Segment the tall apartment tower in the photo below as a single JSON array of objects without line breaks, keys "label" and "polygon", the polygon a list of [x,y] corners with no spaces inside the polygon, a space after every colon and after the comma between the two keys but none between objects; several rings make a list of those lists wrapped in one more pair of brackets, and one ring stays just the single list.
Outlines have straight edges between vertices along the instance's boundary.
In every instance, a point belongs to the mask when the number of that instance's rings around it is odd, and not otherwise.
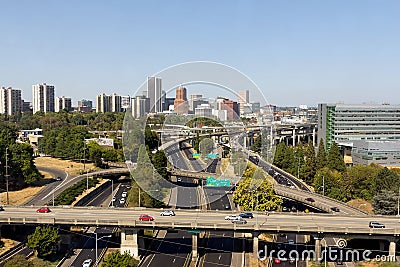
[{"label": "tall apartment tower", "polygon": [[33,85],[33,113],[35,113],[39,111],[42,111],[46,113],[49,112],[54,112],[55,110],[55,88],[53,85],[49,85],[45,83],[41,84],[39,84]]},{"label": "tall apartment tower", "polygon": [[71,111],[72,109],[72,102],[71,98],[67,98],[63,96],[61,97],[56,97],[55,102],[55,112],[60,112],[58,111],[64,110]]},{"label": "tall apartment tower", "polygon": [[101,113],[110,112],[111,110],[111,97],[103,93],[96,97],[96,111],[97,113]]},{"label": "tall apartment tower", "polygon": [[[238,99],[237,104],[238,102],[240,114],[245,114],[246,112],[246,106],[248,110],[249,104],[248,106],[249,100],[249,90],[239,90],[238,93]],[[250,113],[252,113],[251,111]]]},{"label": "tall apartment tower", "polygon": [[118,95],[115,93],[114,93],[110,96],[111,98],[111,112],[121,112],[122,110],[121,103],[121,99],[122,99],[120,95]]},{"label": "tall apartment tower", "polygon": [[83,99],[78,101],[78,111],[81,112],[91,112],[92,110],[92,101],[90,100]]},{"label": "tall apartment tower", "polygon": [[149,114],[150,106],[150,99],[145,96],[137,96],[133,98],[132,99],[132,114],[134,118],[139,118],[145,116],[148,112]]},{"label": "tall apartment tower", "polygon": [[189,109],[190,111],[194,111],[196,107],[195,108],[194,101],[197,100],[202,99],[203,96],[199,94],[191,94],[190,96]]},{"label": "tall apartment tower", "polygon": [[155,77],[148,77],[147,82],[147,96],[150,100],[150,111],[151,113],[155,113],[162,112],[162,93],[161,78]]},{"label": "tall apartment tower", "polygon": [[10,87],[6,88],[1,86],[0,91],[0,114],[3,114],[12,115],[22,111],[21,89],[14,89]]},{"label": "tall apartment tower", "polygon": [[176,97],[174,101],[174,109],[175,113],[180,114],[188,114],[189,110],[189,108],[187,98],[187,91],[185,87],[180,87],[176,89]]}]

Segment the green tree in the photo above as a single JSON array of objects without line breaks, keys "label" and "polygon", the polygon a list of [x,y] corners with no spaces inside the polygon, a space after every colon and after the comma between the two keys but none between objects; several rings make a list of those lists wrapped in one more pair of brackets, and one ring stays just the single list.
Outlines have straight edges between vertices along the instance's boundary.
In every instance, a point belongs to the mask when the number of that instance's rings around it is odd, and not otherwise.
[{"label": "green tree", "polygon": [[294,151],[293,147],[286,147],[284,154],[284,158],[282,164],[282,169],[296,176],[297,174],[297,169],[295,163],[296,159],[294,155]]},{"label": "green tree", "polygon": [[134,267],[138,266],[139,262],[138,260],[134,259],[131,255],[127,253],[121,254],[120,252],[116,251],[107,255],[104,259],[102,265],[104,267]]},{"label": "green tree", "polygon": [[316,170],[318,170],[324,168],[326,165],[326,152],[324,142],[322,138],[319,143],[316,159]]},{"label": "green tree", "polygon": [[12,259],[7,260],[4,266],[7,267],[34,267],[33,263],[27,260],[25,255],[17,255],[11,258]]},{"label": "green tree", "polygon": [[382,191],[382,190],[386,190],[396,192],[399,190],[400,182],[399,177],[396,171],[389,170],[389,169],[385,167],[379,171],[375,177],[375,182],[374,180],[375,188],[375,192],[378,193]]},{"label": "green tree", "polygon": [[276,146],[276,149],[274,157],[273,164],[278,167],[281,168],[283,167],[283,164],[285,156],[286,145],[283,141]]},{"label": "green tree", "polygon": [[89,159],[93,162],[96,167],[100,167],[102,166],[103,148],[97,143],[93,141],[90,141],[87,146],[88,148]]},{"label": "green tree", "polygon": [[307,183],[311,185],[313,182],[314,177],[316,173],[316,161],[315,148],[312,142],[310,142],[306,145],[304,153],[304,161],[303,174],[302,179]]},{"label": "green tree", "polygon": [[262,139],[261,135],[258,135],[255,140],[252,146],[251,145],[251,150],[253,150],[255,152],[260,152],[261,150],[262,143]]},{"label": "green tree", "polygon": [[377,177],[378,173],[382,168],[377,165],[372,164],[367,166],[357,165],[350,168],[348,170],[344,175],[345,177],[343,180],[344,192],[345,190],[348,199],[357,199],[359,198],[367,200],[371,200],[375,194],[375,180]]},{"label": "green tree", "polygon": [[332,170],[326,167],[318,171],[314,179],[314,186],[315,192],[322,194],[324,192],[326,196],[342,201],[347,201],[346,196],[345,190],[343,188],[343,177],[341,173],[335,170]]},{"label": "green tree", "polygon": [[153,156],[152,161],[157,173],[161,175],[164,179],[169,179],[169,175],[167,169],[167,163],[168,161],[164,151],[162,150],[157,150],[157,151]]},{"label": "green tree", "polygon": [[211,138],[203,138],[199,144],[199,152],[201,153],[204,158],[208,156],[208,154],[212,152],[214,149],[214,143]]},{"label": "green tree", "polygon": [[373,197],[373,202],[372,204],[375,214],[386,215],[392,215],[396,214],[397,210],[397,205],[398,195],[392,191],[383,189],[385,190],[382,190]]},{"label": "green tree", "polygon": [[339,147],[334,141],[329,151],[327,159],[327,167],[328,167],[333,170],[336,170],[340,172],[345,172],[346,170],[346,166],[343,158],[340,152]]},{"label": "green tree", "polygon": [[158,147],[159,139],[157,133],[151,130],[149,126],[146,125],[145,130],[145,143],[149,148],[151,151],[157,148]]},{"label": "green tree", "polygon": [[37,252],[38,258],[45,258],[50,256],[56,253],[57,245],[59,243],[60,237],[58,230],[49,226],[38,226],[33,234],[29,235],[28,238],[27,247]]}]

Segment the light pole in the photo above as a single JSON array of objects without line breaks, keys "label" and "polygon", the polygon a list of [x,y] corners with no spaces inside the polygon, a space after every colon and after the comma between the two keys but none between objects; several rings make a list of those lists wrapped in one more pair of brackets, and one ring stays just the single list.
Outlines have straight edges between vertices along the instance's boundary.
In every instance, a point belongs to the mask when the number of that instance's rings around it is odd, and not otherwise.
[{"label": "light pole", "polygon": [[400,186],[399,188],[398,201],[397,205],[398,207],[397,206],[398,213],[397,211],[397,216],[400,216]]},{"label": "light pole", "polygon": [[300,167],[300,157],[298,157],[298,164],[297,168],[298,166],[297,171],[297,175],[298,173],[297,177],[300,179],[299,173]]},{"label": "light pole", "polygon": [[95,262],[95,266],[97,267],[98,265],[98,240],[100,240],[104,238],[109,238],[112,236],[110,235],[109,235],[98,238],[98,234],[99,233],[95,232],[96,241],[95,246],[96,244],[95,251],[95,256],[96,254]]},{"label": "light pole", "polygon": [[9,194],[8,181],[9,177],[8,170],[9,166],[8,165],[8,146],[6,149],[6,164],[5,166],[6,170],[5,168],[6,174],[5,173],[6,181],[6,202],[8,206],[9,204]]},{"label": "light pole", "polygon": [[114,203],[113,188],[113,179],[111,179],[111,184],[112,182],[111,189],[111,195],[112,199],[111,202],[112,203],[112,207],[114,207]]}]

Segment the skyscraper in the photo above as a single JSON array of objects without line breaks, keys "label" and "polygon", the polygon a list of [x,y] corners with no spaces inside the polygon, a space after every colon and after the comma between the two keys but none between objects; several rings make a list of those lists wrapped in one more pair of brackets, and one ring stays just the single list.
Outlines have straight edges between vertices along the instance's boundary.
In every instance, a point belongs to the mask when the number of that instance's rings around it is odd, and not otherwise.
[{"label": "skyscraper", "polygon": [[110,112],[111,110],[111,97],[103,93],[96,97],[96,112],[98,113],[102,112],[100,113]]},{"label": "skyscraper", "polygon": [[178,87],[176,90],[176,97],[174,103],[174,109],[175,113],[180,114],[188,114],[189,109],[188,105],[187,96],[187,92],[186,88],[182,87]]},{"label": "skyscraper", "polygon": [[54,112],[55,108],[55,88],[53,85],[49,85],[45,83],[41,84],[39,84],[33,85],[33,113],[35,113],[39,111],[42,111],[46,113],[49,112]]},{"label": "skyscraper", "polygon": [[120,95],[118,95],[115,93],[114,93],[110,96],[111,98],[111,112],[120,112],[122,111],[121,104],[121,99],[122,99]]},{"label": "skyscraper", "polygon": [[147,96],[150,100],[150,111],[151,113],[155,113],[162,112],[162,93],[161,78],[153,77],[148,77],[147,82]]},{"label": "skyscraper", "polygon": [[240,114],[250,113],[254,113],[252,112],[246,112],[246,109],[248,109],[249,105],[247,105],[249,102],[249,90],[239,90],[238,93],[238,99],[237,104],[238,102]]},{"label": "skyscraper", "polygon": [[72,109],[72,103],[71,98],[66,98],[63,96],[61,97],[56,97],[55,102],[55,112],[60,112],[58,111],[64,110],[71,111]]},{"label": "skyscraper", "polygon": [[21,111],[22,100],[21,99],[21,90],[19,89],[14,89],[10,87],[6,88],[1,86],[0,91],[0,114],[4,114],[11,115],[16,114],[16,113]]},{"label": "skyscraper", "polygon": [[134,118],[139,118],[145,115],[149,112],[150,108],[150,99],[145,96],[137,96],[133,98],[132,99],[132,114]]}]

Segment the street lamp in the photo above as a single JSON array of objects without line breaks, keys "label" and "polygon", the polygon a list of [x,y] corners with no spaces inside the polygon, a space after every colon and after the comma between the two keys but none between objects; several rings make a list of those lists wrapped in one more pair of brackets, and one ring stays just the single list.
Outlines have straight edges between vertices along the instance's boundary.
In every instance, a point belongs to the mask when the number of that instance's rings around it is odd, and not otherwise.
[{"label": "street lamp", "polygon": [[96,241],[95,245],[96,245],[95,249],[95,253],[96,257],[95,264],[96,267],[98,266],[98,240],[100,240],[104,238],[110,238],[111,236],[112,235],[103,236],[99,238],[98,239],[98,234],[99,233],[95,232]]},{"label": "street lamp", "polygon": [[397,216],[400,216],[400,186],[399,188],[398,201],[397,205],[398,213],[397,211]]},{"label": "street lamp", "polygon": [[9,178],[8,169],[9,168],[8,163],[8,146],[6,149],[6,164],[5,166],[6,170],[5,168],[6,174],[5,173],[6,181],[6,202],[8,206],[9,204],[9,193],[8,182]]}]

